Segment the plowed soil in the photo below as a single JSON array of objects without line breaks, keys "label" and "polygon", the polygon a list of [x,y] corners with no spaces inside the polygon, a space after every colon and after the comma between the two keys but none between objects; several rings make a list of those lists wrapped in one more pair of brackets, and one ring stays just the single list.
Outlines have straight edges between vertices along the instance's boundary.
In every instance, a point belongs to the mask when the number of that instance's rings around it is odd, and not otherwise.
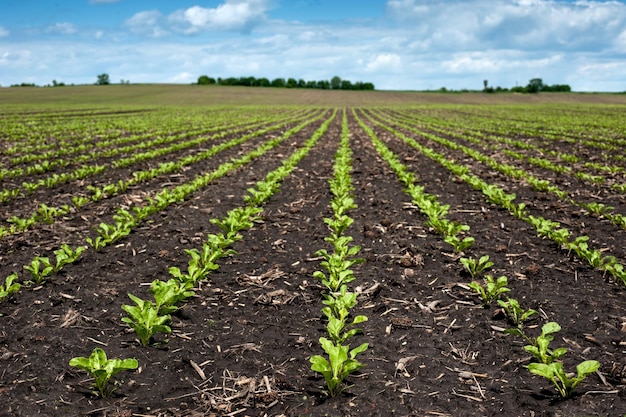
[{"label": "plowed soil", "polygon": [[[355,221],[348,230],[366,261],[356,267],[352,288],[362,292],[353,314],[367,315],[362,332],[349,342],[353,347],[368,341],[369,349],[358,357],[365,367],[347,379],[348,388],[336,398],[325,397],[323,378],[310,369],[309,357],[323,353],[317,339],[325,335],[325,319],[321,313],[323,287],[312,275],[321,268],[317,250],[328,247],[329,230],[322,219],[331,216],[329,183],[341,130],[340,112],[328,131],[264,207],[262,217],[233,247],[237,254],[224,259],[191,300],[172,316],[172,335],[157,334],[150,346],[142,347],[122,319],[128,292],[147,299],[149,284],[154,279],[168,280],[168,267],[188,265],[184,249],[199,248],[207,233],[220,232],[209,220],[223,217],[229,210],[243,205],[246,191],[306,141],[322,121],[302,131],[257,160],[211,184],[182,203],[170,206],[114,245],[97,252],[89,247],[78,264],[70,265],[39,287],[24,288],[0,307],[0,415],[5,416],[495,416],[619,416],[626,413],[625,379],[626,321],[625,287],[538,235],[531,226],[487,202],[483,195],[393,136],[373,126],[374,131],[416,175],[425,190],[450,206],[450,218],[468,224],[476,243],[464,256],[490,255],[493,276],[507,275],[512,297],[539,312],[525,327],[535,337],[546,321],[556,321],[562,326],[553,343],[568,350],[563,362],[568,371],[584,359],[597,359],[603,367],[578,386],[573,397],[563,401],[548,381],[532,374],[525,367],[531,360],[521,339],[502,333],[510,325],[494,303],[486,309],[466,284],[471,281],[451,247],[430,228],[387,164],[378,155],[368,137],[351,115],[349,121],[353,166],[352,177],[356,207],[348,213]],[[50,225],[38,224],[29,231],[0,239],[0,278],[18,270],[34,256],[47,256],[62,243],[81,244],[99,222],[110,221],[118,206],[138,201],[150,190],[185,181],[257,146],[262,138],[217,155],[209,161],[178,174],[71,213]],[[597,243],[624,259],[624,232],[604,219],[580,215],[580,209],[561,204],[554,198],[509,181],[508,185],[533,212],[559,221],[572,230],[588,233]],[[95,347],[102,347],[110,358],[138,358],[139,370],[117,374],[118,388],[104,400],[92,394],[90,376],[67,365],[71,357],[88,356]],[[43,201],[52,206],[73,190],[71,183],[62,190],[41,188],[30,200],[20,199],[1,205],[5,215]],[[468,161],[475,174],[501,185],[510,180]],[[568,191],[590,194],[583,182],[573,182]],[[110,171],[103,183],[123,177],[123,172]],[[455,160],[462,156],[429,144]],[[610,204],[623,209],[625,199],[616,197]],[[419,135],[403,132],[423,142]]]}]

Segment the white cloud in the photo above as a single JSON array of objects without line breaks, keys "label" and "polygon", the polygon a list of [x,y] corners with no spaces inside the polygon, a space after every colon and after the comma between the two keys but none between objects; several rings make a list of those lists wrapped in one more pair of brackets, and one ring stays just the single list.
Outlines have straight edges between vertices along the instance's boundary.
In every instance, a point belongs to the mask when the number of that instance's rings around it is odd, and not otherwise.
[{"label": "white cloud", "polygon": [[4,27],[0,26],[0,38],[8,36],[10,34],[9,30],[5,29]]},{"label": "white cloud", "polygon": [[475,52],[454,54],[452,58],[442,62],[441,65],[447,72],[454,73],[474,73],[480,75],[496,74],[505,71],[524,69],[529,69],[535,71],[558,63],[564,58],[560,55],[553,55],[543,58],[534,58],[528,54],[522,54],[518,52],[496,51]]},{"label": "white cloud", "polygon": [[233,30],[246,30],[256,23],[263,19],[268,7],[268,0],[227,0],[214,8],[204,8],[200,6],[194,6],[190,8],[176,11],[170,15],[168,19],[170,23],[184,33],[188,34],[195,33],[202,31]]},{"label": "white cloud", "polygon": [[384,53],[376,56],[368,62],[365,66],[365,72],[381,72],[385,73],[396,72],[400,71],[403,66],[402,59],[399,55],[395,54],[390,54]]},{"label": "white cloud", "polygon": [[161,26],[161,21],[163,17],[162,13],[157,10],[146,11],[138,12],[129,19],[124,22],[124,26],[130,29],[134,33],[148,36],[156,38],[164,36],[168,34],[167,30],[163,29]]},{"label": "white cloud", "polygon": [[71,23],[65,22],[62,23],[56,23],[55,25],[49,26],[46,30],[46,32],[51,33],[57,33],[67,35],[73,34],[77,32],[76,26]]},{"label": "white cloud", "polygon": [[182,72],[175,75],[168,80],[169,82],[174,83],[190,83],[193,81],[197,80],[197,79],[199,75],[190,73],[188,72]]},{"label": "white cloud", "polygon": [[548,49],[552,47],[594,50],[605,47],[607,39],[614,37],[626,27],[626,4],[615,1],[518,0],[513,2],[501,0],[444,1],[439,0],[387,0],[388,15],[413,33],[424,42],[428,40],[431,46],[450,50],[462,48],[466,50],[492,47]]}]

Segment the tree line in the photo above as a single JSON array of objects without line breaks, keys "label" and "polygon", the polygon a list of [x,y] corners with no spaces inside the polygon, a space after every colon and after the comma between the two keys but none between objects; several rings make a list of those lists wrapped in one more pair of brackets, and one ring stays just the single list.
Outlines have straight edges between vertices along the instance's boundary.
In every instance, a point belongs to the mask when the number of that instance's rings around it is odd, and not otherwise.
[{"label": "tree line", "polygon": [[201,75],[197,81],[197,85],[214,85],[237,86],[262,87],[293,88],[300,88],[344,90],[375,90],[374,84],[370,82],[364,82],[358,81],[353,83],[349,80],[343,80],[338,76],[334,76],[331,80],[305,81],[304,79],[286,78],[276,78],[272,80],[264,77],[258,78],[252,76],[244,77],[213,78],[206,75]]},{"label": "tree line", "polygon": [[505,88],[499,87],[489,87],[486,79],[484,82],[484,87],[483,91],[487,93],[502,92],[506,92],[508,91],[520,93],[528,93],[551,92],[571,92],[571,87],[566,84],[556,84],[552,85],[544,84],[542,78],[532,78],[526,86],[520,86],[512,87],[510,90]]}]

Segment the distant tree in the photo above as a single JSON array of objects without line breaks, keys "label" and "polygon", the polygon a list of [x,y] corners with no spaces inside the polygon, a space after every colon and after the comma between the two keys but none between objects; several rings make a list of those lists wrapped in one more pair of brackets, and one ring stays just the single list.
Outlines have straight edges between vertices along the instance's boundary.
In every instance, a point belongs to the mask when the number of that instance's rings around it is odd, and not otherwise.
[{"label": "distant tree", "polygon": [[307,84],[305,80],[303,79],[299,79],[298,82],[298,87],[301,88],[306,88]]},{"label": "distant tree", "polygon": [[342,80],[339,76],[335,76],[331,78],[330,84],[332,89],[340,89],[341,87]]},{"label": "distant tree", "polygon": [[203,75],[199,77],[197,83],[199,85],[207,85],[216,84],[216,80],[213,78],[207,76],[207,75]]},{"label": "distant tree", "polygon": [[258,85],[262,87],[268,87],[271,85],[270,80],[264,77],[259,79],[258,80]]},{"label": "distant tree", "polygon": [[351,81],[347,80],[342,80],[341,83],[340,89],[345,90],[352,90],[353,88]]},{"label": "distant tree", "polygon": [[99,85],[109,85],[110,83],[110,79],[108,74],[106,73],[104,73],[99,75],[98,74],[96,84]]},{"label": "distant tree", "polygon": [[544,86],[541,78],[534,78],[529,81],[529,82],[526,88],[527,92],[532,93],[536,93],[541,92]]},{"label": "distant tree", "polygon": [[317,87],[315,88],[324,89],[330,89],[331,87],[331,83],[327,80],[319,80],[321,81],[317,81]]},{"label": "distant tree", "polygon": [[307,81],[306,84],[306,88],[317,88],[317,82],[315,81]]},{"label": "distant tree", "polygon": [[274,87],[285,87],[286,83],[284,78],[277,78],[273,80],[272,79],[271,86]]},{"label": "distant tree", "polygon": [[484,86],[484,90],[487,90],[488,86],[488,80],[484,80],[483,82]]},{"label": "distant tree", "polygon": [[541,91],[552,92],[569,92],[571,91],[571,87],[569,85],[565,84],[555,84],[553,85],[544,85]]},{"label": "distant tree", "polygon": [[52,86],[55,87],[65,86],[65,83],[61,82],[58,82],[55,80],[52,81]]},{"label": "distant tree", "polygon": [[292,78],[288,78],[287,80],[286,87],[289,88],[296,88],[298,85],[296,79]]}]

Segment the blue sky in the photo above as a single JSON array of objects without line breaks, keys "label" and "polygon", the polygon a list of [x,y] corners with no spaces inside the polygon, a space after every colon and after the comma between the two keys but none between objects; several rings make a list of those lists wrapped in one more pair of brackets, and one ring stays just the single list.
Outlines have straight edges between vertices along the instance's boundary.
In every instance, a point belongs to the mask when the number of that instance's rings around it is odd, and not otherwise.
[{"label": "blue sky", "polygon": [[527,84],[529,79],[539,77],[549,84],[570,84],[575,91],[626,91],[626,2],[601,0],[294,0],[57,0],[0,0],[0,86],[25,82],[46,85],[55,80],[69,84],[94,84],[97,74],[108,73],[113,82],[124,80],[140,83],[191,83],[204,74],[214,77],[242,76],[302,78],[306,80],[330,79],[334,75],[353,81],[371,81],[380,89],[404,90],[482,88],[485,79],[493,86],[509,87]]}]

